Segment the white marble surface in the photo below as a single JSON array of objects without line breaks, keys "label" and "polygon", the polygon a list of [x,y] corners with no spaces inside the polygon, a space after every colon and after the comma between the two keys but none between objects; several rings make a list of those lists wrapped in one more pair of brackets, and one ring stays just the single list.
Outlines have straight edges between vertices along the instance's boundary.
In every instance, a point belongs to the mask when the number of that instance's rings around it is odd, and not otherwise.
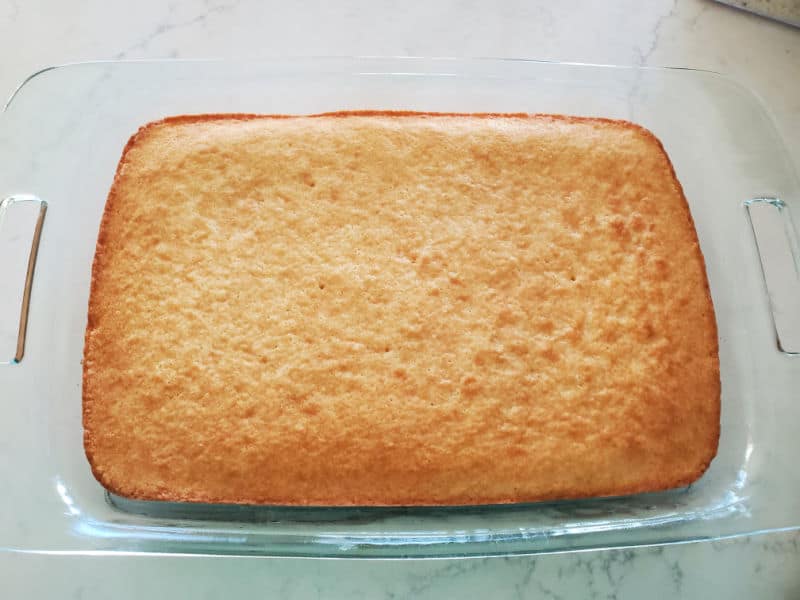
[{"label": "white marble surface", "polygon": [[[0,96],[8,96],[21,80],[36,69],[56,63],[108,58],[241,57],[305,55],[420,55],[520,57],[583,62],[682,66],[722,71],[758,92],[773,114],[796,164],[800,164],[800,31],[706,0],[619,0],[605,3],[513,1],[494,3],[465,0],[390,2],[270,2],[254,0],[209,0],[114,2],[87,0],[80,2],[0,0]],[[791,531],[730,540],[659,547],[526,557],[427,561],[379,561],[173,557],[82,557],[49,555],[0,554],[0,593],[3,597],[62,598],[221,597],[229,592],[246,597],[401,597],[684,598],[800,598],[800,533]]]}]

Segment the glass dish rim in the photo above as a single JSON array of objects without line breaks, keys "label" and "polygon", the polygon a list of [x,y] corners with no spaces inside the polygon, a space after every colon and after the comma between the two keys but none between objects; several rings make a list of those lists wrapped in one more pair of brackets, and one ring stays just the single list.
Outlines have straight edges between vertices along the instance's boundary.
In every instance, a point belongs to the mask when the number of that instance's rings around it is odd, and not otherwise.
[{"label": "glass dish rim", "polygon": [[[387,63],[401,61],[415,62],[428,61],[442,62],[509,63],[527,63],[547,65],[598,68],[612,70],[643,71],[684,71],[717,77],[755,96],[765,109],[764,102],[757,93],[729,75],[715,70],[681,66],[643,65],[550,60],[530,58],[486,56],[467,56],[463,57],[436,55],[313,55],[302,55],[229,58],[150,58],[128,59],[94,59],[51,64],[36,70],[22,80],[12,91],[0,110],[0,114],[6,112],[20,92],[32,81],[42,75],[51,71],[87,66],[150,64],[220,64],[229,63],[233,64],[254,63],[266,64],[285,62],[318,61],[330,62],[375,60]],[[767,111],[771,119],[771,112]]]}]

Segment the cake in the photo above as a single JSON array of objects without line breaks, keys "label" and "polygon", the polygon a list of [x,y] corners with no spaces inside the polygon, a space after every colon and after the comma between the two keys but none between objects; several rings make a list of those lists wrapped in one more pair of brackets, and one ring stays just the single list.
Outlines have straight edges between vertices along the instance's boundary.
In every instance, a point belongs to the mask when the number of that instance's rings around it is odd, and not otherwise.
[{"label": "cake", "polygon": [[686,199],[663,147],[650,131],[629,122],[596,118],[517,114],[461,114],[363,111],[304,116],[212,115],[172,117],[143,126],[126,145],[103,214],[93,266],[83,366],[84,446],[94,477],[112,493],[135,499],[214,503],[343,506],[475,505],[623,495],[685,486],[700,477],[716,453],[719,435],[720,385],[716,324],[703,259]]}]

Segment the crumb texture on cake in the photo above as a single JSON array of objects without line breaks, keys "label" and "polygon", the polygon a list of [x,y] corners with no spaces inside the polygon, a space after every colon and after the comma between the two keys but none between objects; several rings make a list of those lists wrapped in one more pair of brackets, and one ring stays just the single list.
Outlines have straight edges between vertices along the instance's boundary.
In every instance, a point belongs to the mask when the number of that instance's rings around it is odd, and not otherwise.
[{"label": "crumb texture on cake", "polygon": [[717,451],[720,389],[716,326],[702,256],[688,207],[667,155],[653,134],[628,122],[539,115],[448,115],[375,113],[281,118],[223,114],[171,119],[145,125],[127,145],[106,204],[94,262],[84,358],[83,403],[85,449],[96,478],[112,491],[136,499],[301,505],[442,505],[500,503],[634,493],[686,485],[701,475]]}]

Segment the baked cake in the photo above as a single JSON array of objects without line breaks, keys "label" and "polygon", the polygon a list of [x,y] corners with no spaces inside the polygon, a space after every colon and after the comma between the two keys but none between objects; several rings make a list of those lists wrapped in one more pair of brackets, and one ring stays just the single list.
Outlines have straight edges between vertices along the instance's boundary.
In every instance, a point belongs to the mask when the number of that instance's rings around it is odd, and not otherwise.
[{"label": "baked cake", "polygon": [[136,499],[200,502],[296,505],[451,505],[504,503],[629,494],[687,485],[703,474],[716,452],[719,433],[720,387],[716,325],[703,260],[686,200],[662,145],[648,130],[624,121],[544,115],[351,112],[308,116],[207,115],[170,118],[143,126],[127,144],[106,203],[93,266],[83,369],[83,414],[85,449],[95,477],[113,493]]}]

